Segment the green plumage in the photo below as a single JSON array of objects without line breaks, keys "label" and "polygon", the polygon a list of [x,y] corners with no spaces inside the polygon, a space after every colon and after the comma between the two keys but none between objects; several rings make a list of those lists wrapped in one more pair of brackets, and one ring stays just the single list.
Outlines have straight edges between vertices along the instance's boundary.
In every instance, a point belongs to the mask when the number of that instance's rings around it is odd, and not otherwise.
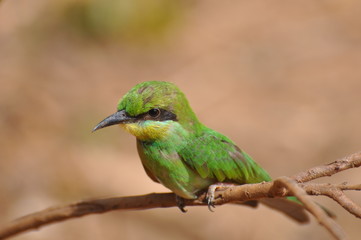
[{"label": "green plumage", "polygon": [[180,150],[179,154],[181,159],[191,168],[197,171],[198,174],[203,178],[210,178],[214,179],[218,182],[232,182],[240,184],[249,183],[254,183],[271,180],[268,174],[244,152],[239,149],[233,142],[221,134],[208,128],[204,127],[203,133],[200,135],[193,138],[187,142],[187,146]]},{"label": "green plumage", "polygon": [[173,191],[180,196],[186,198],[196,198],[199,191],[207,189],[209,185],[219,182],[236,183],[240,184],[249,183],[254,183],[271,180],[268,174],[244,152],[239,149],[236,145],[223,135],[203,126],[200,134],[194,133],[191,134],[181,129],[180,124],[173,127],[179,131],[175,134],[170,134],[166,139],[150,141],[138,141],[138,150],[144,167],[149,175],[152,179],[161,183]]},{"label": "green plumage", "polygon": [[[162,184],[181,197],[189,199],[195,199],[200,191],[207,190],[210,185],[221,182],[241,184],[262,182],[272,180],[267,172],[262,168],[248,155],[234,144],[230,139],[200,123],[190,106],[185,96],[174,84],[166,82],[151,81],[139,84],[129,91],[120,101],[118,105],[118,112],[103,120],[94,130],[114,124],[120,124],[129,132],[137,137],[137,148],[143,165],[146,172],[151,179]],[[298,205],[289,211],[287,204],[295,204],[283,199],[279,199],[286,205],[279,205],[277,201],[267,205],[282,211],[301,222],[305,222],[309,218],[304,214],[302,205]]]},{"label": "green plumage", "polygon": [[[242,184],[247,183],[253,183],[272,180],[268,174],[246,154],[237,147],[233,142],[223,135],[213,130],[206,127],[199,122],[189,105],[187,100],[182,92],[172,83],[152,81],[139,84],[127,93],[121,100],[118,105],[118,110],[124,110],[131,116],[135,117],[145,113],[152,109],[157,108],[166,110],[174,113],[177,117],[177,121],[165,121],[160,124],[169,124],[169,129],[166,137],[161,139],[150,139],[146,141],[142,141],[138,140],[138,150],[143,164],[148,174],[153,179],[161,183],[182,197],[187,198],[197,198],[196,193],[207,188],[211,184],[219,182],[225,182]],[[151,120],[146,120],[146,124],[152,125]]]}]

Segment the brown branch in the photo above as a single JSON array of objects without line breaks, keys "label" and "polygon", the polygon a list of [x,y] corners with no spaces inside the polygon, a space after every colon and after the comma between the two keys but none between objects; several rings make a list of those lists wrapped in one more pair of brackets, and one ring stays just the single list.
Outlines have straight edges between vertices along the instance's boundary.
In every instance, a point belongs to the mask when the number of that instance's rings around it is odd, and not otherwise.
[{"label": "brown branch", "polygon": [[361,189],[361,183],[360,185],[348,186],[344,184],[337,185],[329,184],[306,184],[304,185],[299,185],[304,189],[311,195],[322,195],[327,196],[336,201],[341,206],[346,210],[358,218],[361,218],[361,207],[359,206],[346,196],[343,191],[348,190],[356,190],[360,191]]},{"label": "brown branch", "polygon": [[306,182],[319,178],[327,176],[331,176],[341,171],[343,171],[352,168],[360,167],[361,165],[361,152],[357,152],[349,155],[327,165],[318,166],[302,172],[291,177],[293,179],[297,182]]},{"label": "brown branch", "polygon": [[342,207],[355,216],[359,218],[361,218],[361,207],[357,205],[343,193],[344,192],[338,189],[332,189],[335,191],[326,191],[325,190],[324,195],[328,196],[333,199],[341,205]]},{"label": "brown branch", "polygon": [[311,196],[307,194],[305,190],[298,185],[295,181],[290,178],[286,177],[282,177],[275,180],[274,182],[285,186],[293,195],[297,197],[297,199],[303,203],[305,207],[311,214],[315,216],[319,223],[325,227],[336,239],[346,239],[346,236],[341,227],[330,217],[327,214],[323,209],[312,200]]},{"label": "brown branch", "polygon": [[42,226],[57,222],[90,214],[103,213],[114,210],[137,210],[161,207],[172,207],[176,206],[175,201],[175,195],[172,193],[154,193],[140,196],[124,197],[118,197],[83,201],[67,205],[49,208],[20,218],[12,222],[0,230],[0,239],[4,239],[27,230],[36,229]]},{"label": "brown branch", "polygon": [[[325,176],[330,176],[338,172],[354,167],[359,167],[361,164],[361,153],[356,153],[349,156],[324,166],[319,166],[298,174],[290,178],[285,177],[279,178],[272,182],[266,182],[255,184],[248,184],[232,187],[226,189],[215,193],[215,204],[219,205],[227,203],[244,201],[257,200],[264,198],[281,197],[295,195],[316,218],[337,239],[344,239],[344,234],[338,225],[322,211],[321,207],[310,200],[308,195],[324,195],[333,199],[348,211],[361,219],[361,209],[342,193],[345,190],[361,190],[361,185],[350,186],[343,184],[323,184],[309,183],[308,181]],[[153,193],[147,195],[124,197],[118,197],[103,199],[88,200],[57,207],[49,208],[18,219],[10,223],[0,230],[0,239],[4,239],[29,230],[34,229],[53,223],[90,214],[103,213],[115,210],[140,210],[144,209],[173,207],[177,206],[174,193]],[[205,194],[202,194],[197,200],[185,200],[185,206],[205,205]]]}]

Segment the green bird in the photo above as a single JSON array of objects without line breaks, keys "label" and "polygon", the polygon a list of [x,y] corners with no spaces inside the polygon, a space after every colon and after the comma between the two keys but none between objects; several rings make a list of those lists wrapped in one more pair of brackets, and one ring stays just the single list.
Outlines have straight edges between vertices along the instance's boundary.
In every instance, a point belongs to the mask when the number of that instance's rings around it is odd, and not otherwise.
[{"label": "green bird", "polygon": [[[257,183],[265,181],[271,181],[269,174],[231,140],[225,136],[203,125],[198,119],[189,104],[184,94],[173,83],[157,81],[148,81],[137,85],[124,95],[117,105],[117,112],[104,119],[92,131],[117,124],[136,137],[137,149],[145,171],[152,180],[162,184],[176,194],[180,209],[184,211],[181,199],[196,199],[198,194],[207,190],[208,204],[212,206],[214,198],[214,192],[217,187],[227,184],[242,184]],[[308,221],[308,217],[302,205],[286,198],[268,198],[260,200],[263,204],[282,212],[301,223]]]}]

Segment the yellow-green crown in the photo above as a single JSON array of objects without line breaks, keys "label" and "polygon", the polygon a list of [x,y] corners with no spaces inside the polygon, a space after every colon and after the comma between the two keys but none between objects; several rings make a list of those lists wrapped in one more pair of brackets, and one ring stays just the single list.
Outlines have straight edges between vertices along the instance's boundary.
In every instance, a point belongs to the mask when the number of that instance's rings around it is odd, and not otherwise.
[{"label": "yellow-green crown", "polygon": [[147,112],[151,109],[156,108],[163,109],[169,111],[177,115],[177,120],[182,124],[194,124],[199,123],[195,115],[190,107],[185,95],[181,92],[177,86],[173,84],[168,82],[154,81],[149,81],[138,84],[134,87],[119,101],[118,106],[118,110],[125,110],[129,115],[134,117]]}]

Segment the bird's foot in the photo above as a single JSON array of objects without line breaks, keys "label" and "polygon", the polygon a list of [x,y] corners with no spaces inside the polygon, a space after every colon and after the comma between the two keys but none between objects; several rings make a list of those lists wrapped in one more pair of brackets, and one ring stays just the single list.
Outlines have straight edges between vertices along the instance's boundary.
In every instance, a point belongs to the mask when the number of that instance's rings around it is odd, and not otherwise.
[{"label": "bird's foot", "polygon": [[185,199],[177,195],[176,196],[176,202],[179,209],[184,213],[188,212],[187,211],[187,210],[184,209],[185,205],[184,200]]},{"label": "bird's foot", "polygon": [[238,184],[230,183],[216,183],[209,186],[208,189],[206,196],[206,200],[208,205],[208,209],[212,212],[213,212],[212,207],[215,208],[214,200],[215,196],[215,191],[221,189],[225,189],[229,187],[231,187],[236,185]]}]

